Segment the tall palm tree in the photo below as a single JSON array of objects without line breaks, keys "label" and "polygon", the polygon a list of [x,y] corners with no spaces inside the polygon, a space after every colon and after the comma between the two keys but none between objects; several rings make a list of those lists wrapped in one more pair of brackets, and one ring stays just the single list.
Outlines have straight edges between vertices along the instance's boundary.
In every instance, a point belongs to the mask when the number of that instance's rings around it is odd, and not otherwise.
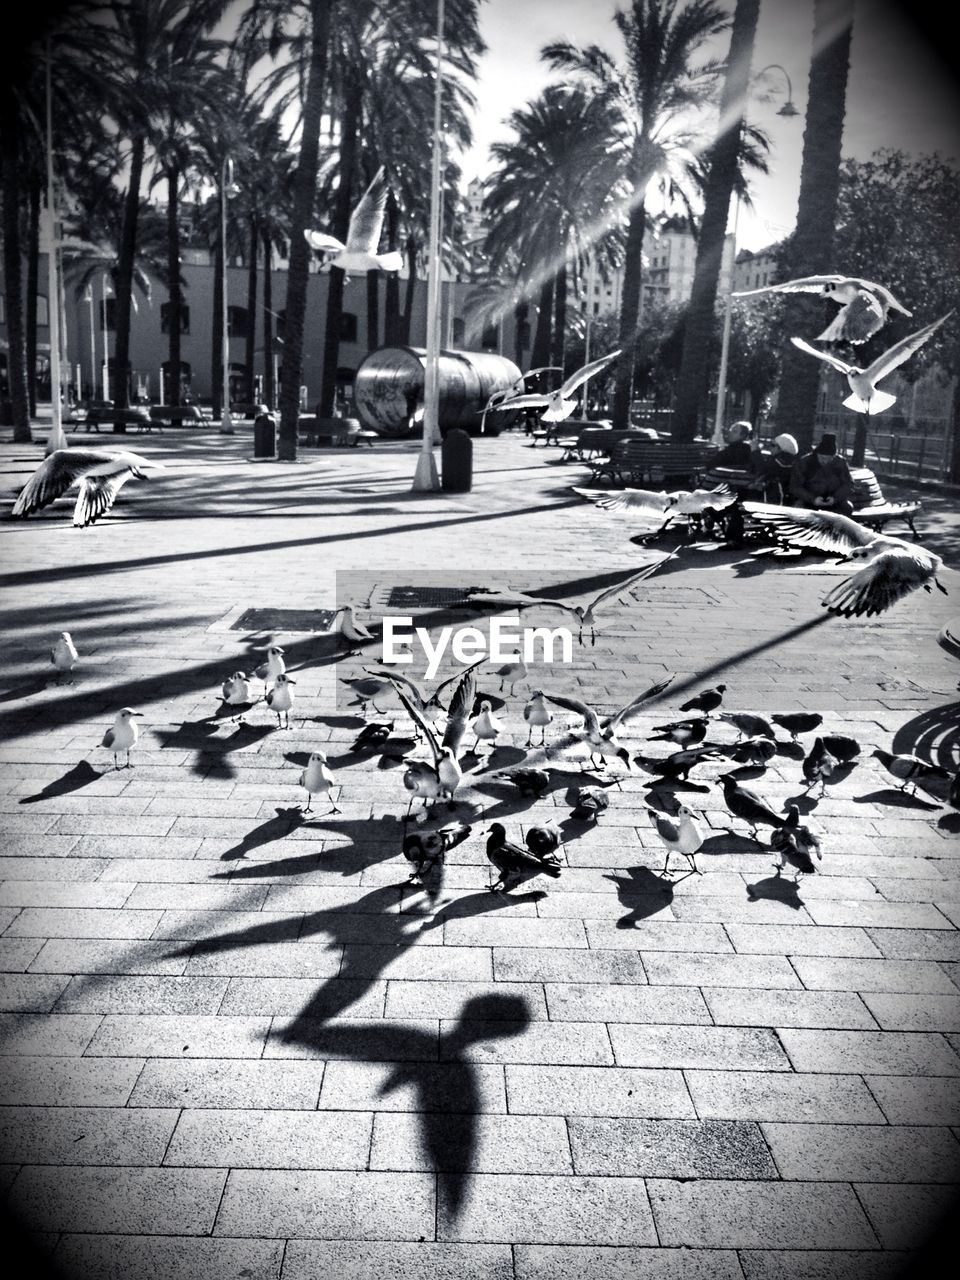
[{"label": "tall palm tree", "polygon": [[628,8],[615,12],[614,19],[624,45],[627,59],[620,67],[607,51],[595,45],[581,49],[565,41],[546,46],[541,56],[555,69],[585,80],[607,107],[628,178],[633,188],[627,227],[619,337],[624,354],[617,363],[613,413],[614,426],[623,427],[628,424],[633,372],[632,350],[640,311],[643,239],[646,228],[646,192],[656,181],[669,199],[685,199],[699,150],[690,116],[710,103],[721,66],[713,57],[698,62],[706,46],[729,26],[726,10],[715,0],[632,0]]}]

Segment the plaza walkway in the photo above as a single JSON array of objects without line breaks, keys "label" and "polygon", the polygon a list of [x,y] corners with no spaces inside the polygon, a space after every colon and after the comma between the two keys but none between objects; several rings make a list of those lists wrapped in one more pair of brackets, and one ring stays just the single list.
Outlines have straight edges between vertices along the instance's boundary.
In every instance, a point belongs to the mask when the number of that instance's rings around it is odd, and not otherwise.
[{"label": "plaza walkway", "polygon": [[[513,436],[477,441],[471,494],[410,495],[416,445],[309,451],[295,464],[254,462],[249,428],[232,438],[196,432],[101,438],[165,462],[163,478],[126,485],[110,518],[75,531],[66,501],[22,522],[1,521],[3,682],[0,688],[0,1049],[3,1059],[0,1153],[9,1206],[62,1277],[168,1280],[873,1280],[900,1275],[953,1200],[960,1161],[960,813],[931,797],[903,795],[869,752],[876,746],[956,763],[960,744],[959,663],[937,644],[938,630],[960,613],[960,573],[943,574],[951,596],[919,592],[871,622],[831,619],[818,603],[842,570],[814,556],[777,558],[710,545],[685,547],[663,572],[617,603],[572,664],[535,667],[510,698],[488,674],[480,687],[503,700],[507,731],[494,762],[508,768],[524,755],[523,704],[535,687],[580,697],[608,713],[668,673],[674,684],[624,731],[630,749],[657,754],[647,735],[699,689],[724,682],[729,711],[821,711],[826,731],[856,736],[863,754],[842,779],[808,793],[790,740],[748,784],[779,811],[792,799],[823,840],[823,862],[797,885],[773,872],[774,854],[724,809],[717,761],[696,768],[687,787],[656,787],[645,772],[626,773],[595,826],[569,818],[584,752],[552,758],[551,791],[535,802],[477,772],[488,767],[469,754],[455,815],[474,829],[425,888],[412,885],[400,848],[407,797],[397,763],[350,749],[363,720],[339,683],[380,653],[338,659],[337,642],[313,631],[338,604],[353,600],[368,623],[394,611],[429,627],[477,619],[450,604],[465,587],[489,585],[582,602],[638,566],[635,526],[572,495],[586,470]],[[499,819],[512,839],[547,815],[563,825],[562,876],[491,894],[484,832]],[[271,639],[283,645],[296,693],[289,732],[260,704],[239,725],[218,713],[220,682],[260,661]],[[669,881],[647,806],[670,810],[680,800],[706,829],[700,875]],[[342,786],[340,813],[301,815],[300,768],[319,745]],[[122,705],[144,713],[132,769],[117,771],[99,740]],[[43,450],[14,444],[0,438],[0,497],[4,513]],[[60,630],[70,630],[82,658],[73,684],[54,685],[47,651]],[[956,548],[956,522],[938,505],[938,536]],[[380,704],[402,734],[410,728],[392,696]],[[710,740],[732,744],[736,730],[718,723]]]}]

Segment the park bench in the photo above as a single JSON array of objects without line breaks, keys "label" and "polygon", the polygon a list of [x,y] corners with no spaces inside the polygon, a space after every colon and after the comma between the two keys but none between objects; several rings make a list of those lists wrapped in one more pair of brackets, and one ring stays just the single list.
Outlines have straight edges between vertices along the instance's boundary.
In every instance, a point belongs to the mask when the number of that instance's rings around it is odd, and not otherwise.
[{"label": "park bench", "polygon": [[920,537],[913,522],[922,509],[920,501],[896,503],[889,502],[885,499],[879,482],[873,471],[867,468],[851,468],[854,491],[853,499],[854,517],[858,522],[881,531],[890,520],[902,520],[907,524],[915,541]]},{"label": "park bench", "polygon": [[135,406],[127,409],[107,408],[95,408],[75,411],[73,415],[64,420],[64,427],[84,427],[89,434],[92,430],[99,434],[100,426],[112,426],[114,433],[125,433],[128,426],[136,426],[142,431],[149,431],[155,427],[162,432],[162,424],[152,419],[147,407]]},{"label": "park bench", "polygon": [[180,426],[184,425],[199,426],[207,421],[200,406],[193,404],[183,405],[160,405],[150,406],[149,413],[152,420],[162,428],[162,425]]},{"label": "park bench", "polygon": [[379,437],[377,432],[363,429],[359,420],[350,418],[322,418],[315,415],[301,415],[298,421],[298,432],[308,446],[318,446],[322,443],[337,447],[357,447],[362,443],[371,447]]},{"label": "park bench", "polygon": [[706,462],[709,446],[702,442],[682,442],[629,438],[615,442],[608,458],[600,458],[588,463],[594,481],[602,479],[625,486],[638,487],[657,487],[668,482],[697,483]]}]

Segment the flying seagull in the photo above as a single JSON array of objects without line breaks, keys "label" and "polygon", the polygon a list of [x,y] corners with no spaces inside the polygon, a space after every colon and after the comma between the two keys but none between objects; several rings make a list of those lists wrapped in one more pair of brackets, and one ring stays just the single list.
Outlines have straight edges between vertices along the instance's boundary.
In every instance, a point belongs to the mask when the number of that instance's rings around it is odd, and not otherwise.
[{"label": "flying seagull", "polygon": [[614,715],[601,720],[595,710],[577,698],[544,692],[543,696],[548,700],[583,717],[583,723],[578,733],[579,740],[589,746],[591,765],[598,754],[603,759],[618,758],[623,762],[629,772],[633,772],[628,751],[616,736],[617,728],[638,713],[648,701],[662,693],[674,679],[674,674],[651,686],[618,710]]},{"label": "flying seagull", "polygon": [[859,278],[836,275],[819,275],[800,278],[751,290],[734,292],[732,297],[746,297],[770,293],[810,293],[825,297],[839,304],[841,308],[830,325],[817,337],[816,341],[831,342],[847,341],[855,345],[864,342],[881,328],[886,321],[888,310],[893,309],[908,317],[913,314],[903,306],[885,286]]},{"label": "flying seagull", "polygon": [[629,488],[612,493],[608,491],[587,489],[574,486],[574,492],[592,501],[599,509],[641,515],[666,517],[658,532],[663,532],[677,515],[699,517],[708,509],[722,510],[736,502],[737,494],[726,485],[720,485],[711,490],[677,491],[666,493]]},{"label": "flying seagull", "polygon": [[394,685],[399,700],[426,740],[433,758],[432,763],[424,760],[408,760],[403,779],[405,788],[412,794],[404,820],[408,819],[414,798],[420,797],[426,803],[445,797],[453,808],[453,797],[462,778],[462,772],[457,757],[476,697],[476,669],[485,659],[481,658],[462,670],[455,684],[448,711],[446,727],[441,740],[426,716],[399,682]]},{"label": "flying seagull", "polygon": [[528,407],[539,407],[545,409],[540,420],[548,422],[563,421],[572,414],[576,404],[574,398],[575,394],[590,378],[610,365],[621,353],[619,349],[582,367],[564,381],[560,387],[554,391],[543,393],[526,393],[502,400],[497,407],[503,410]]},{"label": "flying seagull", "polygon": [[877,415],[896,402],[894,394],[877,389],[877,383],[901,365],[929,339],[938,327],[953,315],[952,310],[939,319],[899,341],[865,368],[849,364],[831,353],[815,348],[801,338],[792,337],[791,342],[800,349],[832,366],[847,377],[852,392],[842,403],[853,411],[870,415]]},{"label": "flying seagull", "polygon": [[379,268],[386,272],[399,272],[403,266],[403,255],[398,252],[378,253],[386,206],[387,186],[384,167],[381,166],[351,215],[346,244],[328,234],[306,229],[304,234],[310,246],[324,255],[325,262],[329,262],[345,272],[362,274]]},{"label": "flying seagull", "polygon": [[822,603],[831,613],[847,617],[879,614],[920,586],[929,591],[932,584],[945,594],[946,590],[936,578],[943,567],[942,559],[929,550],[895,537],[870,530],[852,518],[820,510],[807,510],[746,501],[743,508],[754,518],[771,529],[779,539],[791,546],[813,548],[864,563],[863,567],[829,591]]},{"label": "flying seagull", "polygon": [[80,485],[72,522],[75,527],[87,527],[111,509],[121,488],[131,478],[146,479],[149,470],[164,470],[163,464],[149,460],[133,452],[86,448],[66,448],[57,450],[44,460],[27,482],[13,506],[12,516],[25,517],[51,504],[75,485]]}]

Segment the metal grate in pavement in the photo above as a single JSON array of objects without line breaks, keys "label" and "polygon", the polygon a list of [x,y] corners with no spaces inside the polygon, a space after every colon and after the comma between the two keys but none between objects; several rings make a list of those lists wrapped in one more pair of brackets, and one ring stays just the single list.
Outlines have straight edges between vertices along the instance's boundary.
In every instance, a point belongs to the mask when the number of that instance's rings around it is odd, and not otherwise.
[{"label": "metal grate in pavement", "polygon": [[329,609],[303,610],[276,608],[248,608],[230,626],[230,630],[247,631],[309,632],[329,631],[336,613]]},{"label": "metal grate in pavement", "polygon": [[413,586],[394,586],[390,591],[387,601],[387,608],[432,608],[467,603],[469,595],[480,588],[473,586],[442,587],[430,586],[421,587]]}]

